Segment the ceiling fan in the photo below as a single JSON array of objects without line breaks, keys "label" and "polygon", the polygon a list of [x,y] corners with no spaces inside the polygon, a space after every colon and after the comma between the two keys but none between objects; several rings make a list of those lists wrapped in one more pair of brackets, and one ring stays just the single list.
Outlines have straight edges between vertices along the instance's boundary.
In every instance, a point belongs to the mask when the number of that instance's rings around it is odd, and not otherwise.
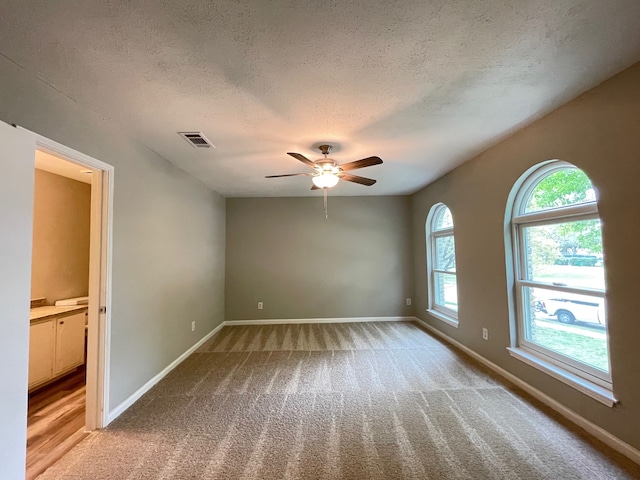
[{"label": "ceiling fan", "polygon": [[311,176],[313,184],[311,190],[332,188],[341,180],[345,180],[367,186],[375,184],[377,180],[350,174],[345,172],[384,163],[379,157],[373,156],[340,165],[337,161],[328,157],[329,153],[333,146],[328,145],[320,145],[318,148],[325,157],[315,161],[310,160],[302,154],[290,152],[288,154],[313,169],[313,173],[299,173],[267,176],[264,178],[272,178],[296,176]]}]

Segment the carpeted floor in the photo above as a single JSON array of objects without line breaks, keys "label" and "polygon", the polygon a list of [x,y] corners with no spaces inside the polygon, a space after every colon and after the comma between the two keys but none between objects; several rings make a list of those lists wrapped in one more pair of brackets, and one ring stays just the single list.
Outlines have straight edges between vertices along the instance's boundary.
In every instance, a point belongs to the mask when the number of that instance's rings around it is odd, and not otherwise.
[{"label": "carpeted floor", "polygon": [[564,479],[640,479],[640,468],[500,382],[480,366],[435,339],[412,323],[372,323],[251,326],[225,327],[106,429],[90,436],[44,474],[40,479],[313,479]]}]

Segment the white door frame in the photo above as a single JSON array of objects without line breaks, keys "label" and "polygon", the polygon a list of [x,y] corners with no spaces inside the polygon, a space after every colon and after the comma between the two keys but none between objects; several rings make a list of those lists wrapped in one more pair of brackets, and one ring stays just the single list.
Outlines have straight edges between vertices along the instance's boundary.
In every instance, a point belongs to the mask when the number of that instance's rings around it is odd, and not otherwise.
[{"label": "white door frame", "polygon": [[114,167],[101,161],[44,137],[31,131],[35,136],[36,149],[80,165],[92,170],[90,238],[88,337],[86,374],[87,378],[86,393],[86,424],[85,429],[89,431],[106,427],[108,423],[109,403],[109,375],[111,304],[111,291],[113,187]]}]

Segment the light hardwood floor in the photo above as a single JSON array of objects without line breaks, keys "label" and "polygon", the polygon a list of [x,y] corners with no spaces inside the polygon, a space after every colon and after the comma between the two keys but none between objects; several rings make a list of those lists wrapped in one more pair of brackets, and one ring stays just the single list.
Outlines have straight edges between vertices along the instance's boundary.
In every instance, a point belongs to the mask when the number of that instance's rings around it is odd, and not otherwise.
[{"label": "light hardwood floor", "polygon": [[85,424],[85,407],[86,403],[85,372],[84,367],[79,367],[76,371],[53,383],[34,392],[29,395],[27,438],[27,453],[26,476],[27,480],[31,480],[36,478],[80,441],[88,435],[84,430]]}]

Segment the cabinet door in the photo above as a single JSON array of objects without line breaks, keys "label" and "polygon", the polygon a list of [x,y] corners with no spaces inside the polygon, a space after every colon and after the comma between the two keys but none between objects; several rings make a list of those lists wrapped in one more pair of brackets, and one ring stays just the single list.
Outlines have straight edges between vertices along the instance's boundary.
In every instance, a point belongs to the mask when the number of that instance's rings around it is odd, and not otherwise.
[{"label": "cabinet door", "polygon": [[30,326],[29,369],[28,383],[30,388],[35,385],[42,383],[53,377],[55,334],[56,320],[53,319],[48,321],[36,324]]},{"label": "cabinet door", "polygon": [[57,319],[56,338],[56,347],[54,371],[55,376],[80,365],[84,363],[85,323],[85,312],[75,314],[63,317]]}]

